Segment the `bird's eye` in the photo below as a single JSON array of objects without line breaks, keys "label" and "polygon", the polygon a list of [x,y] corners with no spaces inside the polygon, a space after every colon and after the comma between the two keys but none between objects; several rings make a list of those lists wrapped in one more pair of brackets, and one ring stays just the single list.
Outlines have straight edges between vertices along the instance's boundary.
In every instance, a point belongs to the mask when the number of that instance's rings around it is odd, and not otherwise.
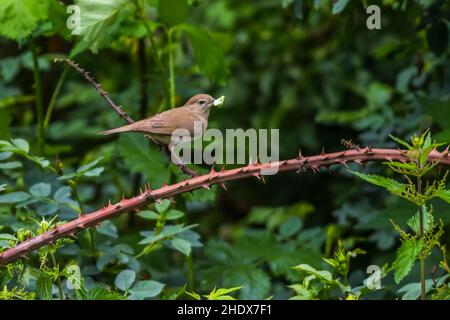
[{"label": "bird's eye", "polygon": [[202,99],[197,102],[201,105],[204,105],[206,102],[206,100]]}]

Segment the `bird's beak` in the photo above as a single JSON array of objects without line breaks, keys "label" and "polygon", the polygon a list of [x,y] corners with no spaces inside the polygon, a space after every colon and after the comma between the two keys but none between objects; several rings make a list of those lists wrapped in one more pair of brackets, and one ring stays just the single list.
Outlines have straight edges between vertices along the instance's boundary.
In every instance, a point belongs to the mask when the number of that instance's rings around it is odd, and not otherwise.
[{"label": "bird's beak", "polygon": [[225,97],[226,96],[221,96],[220,98],[213,100],[212,105],[216,106],[220,106],[223,105]]}]

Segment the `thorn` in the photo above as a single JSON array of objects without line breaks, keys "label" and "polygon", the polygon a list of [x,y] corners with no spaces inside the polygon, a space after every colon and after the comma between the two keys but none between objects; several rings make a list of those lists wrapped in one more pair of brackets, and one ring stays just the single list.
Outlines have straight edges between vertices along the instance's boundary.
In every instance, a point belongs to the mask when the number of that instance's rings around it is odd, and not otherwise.
[{"label": "thorn", "polygon": [[303,158],[301,149],[300,148],[297,156],[296,159],[299,160]]},{"label": "thorn", "polygon": [[319,172],[319,169],[317,165],[313,165],[310,167],[311,169],[314,173],[315,174],[317,172]]},{"label": "thorn", "polygon": [[221,170],[219,171],[222,173],[226,171],[225,166],[226,165],[222,166]]},{"label": "thorn", "polygon": [[117,209],[121,209],[122,207],[123,206],[119,203],[120,204],[117,204],[115,208]]},{"label": "thorn", "polygon": [[360,159],[357,159],[353,160],[353,161],[358,164],[363,166],[364,164],[362,160]]},{"label": "thorn", "polygon": [[108,208],[112,206],[111,201],[111,199],[109,199],[108,202]]},{"label": "thorn", "polygon": [[200,186],[203,188],[209,190],[211,189],[209,185],[205,183]]},{"label": "thorn", "polygon": [[324,147],[323,145],[322,150],[320,154],[322,156],[324,156],[326,154],[325,151]]},{"label": "thorn", "polygon": [[348,163],[347,165],[347,160],[338,160],[339,163],[343,165],[347,168],[349,168]]},{"label": "thorn", "polygon": [[123,192],[121,201],[124,201],[125,199],[124,193]]},{"label": "thorn", "polygon": [[175,204],[177,202],[172,198],[168,198],[168,199],[171,203]]},{"label": "thorn", "polygon": [[219,183],[219,184],[225,191],[229,191],[228,190],[224,182]]}]

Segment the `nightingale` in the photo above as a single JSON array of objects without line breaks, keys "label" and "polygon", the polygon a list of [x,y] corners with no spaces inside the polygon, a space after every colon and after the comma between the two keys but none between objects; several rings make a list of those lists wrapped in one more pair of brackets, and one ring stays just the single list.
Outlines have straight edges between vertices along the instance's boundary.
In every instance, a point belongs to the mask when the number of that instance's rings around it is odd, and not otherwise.
[{"label": "nightingale", "polygon": [[125,132],[141,132],[148,136],[155,142],[161,145],[168,146],[170,152],[174,155],[173,150],[177,142],[171,139],[172,132],[177,129],[185,129],[189,132],[190,136],[194,136],[194,122],[198,120],[201,124],[201,134],[207,129],[209,113],[212,106],[218,106],[222,104],[224,100],[223,96],[216,100],[211,96],[207,94],[197,94],[190,98],[183,106],[171,109],[139,121],[113,129],[102,132],[98,134],[106,135]]}]

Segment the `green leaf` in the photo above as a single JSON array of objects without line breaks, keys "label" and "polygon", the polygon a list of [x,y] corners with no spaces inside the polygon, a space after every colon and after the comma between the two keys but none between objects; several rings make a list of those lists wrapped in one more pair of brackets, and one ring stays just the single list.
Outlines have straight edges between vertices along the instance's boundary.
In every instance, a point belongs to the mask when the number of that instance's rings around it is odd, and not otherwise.
[{"label": "green leaf", "polygon": [[187,256],[189,256],[191,252],[191,243],[186,240],[179,238],[175,238],[173,239],[172,239],[171,243],[174,248],[182,253]]},{"label": "green leaf", "polygon": [[109,27],[116,21],[119,11],[129,2],[125,0],[103,0],[100,2],[96,0],[75,0],[75,4],[79,6],[81,15],[80,20],[81,20],[80,31],[81,40],[73,49],[71,53],[72,57],[87,48],[88,48],[95,53],[104,46],[110,45],[110,41],[108,37]]},{"label": "green leaf", "polygon": [[25,201],[30,198],[30,195],[28,193],[20,191],[16,192],[13,192],[2,195],[0,195],[0,203],[6,204],[11,203],[16,203]]},{"label": "green leaf", "polygon": [[450,190],[440,190],[435,193],[436,194],[434,195],[442,200],[447,201],[445,202],[450,203]]},{"label": "green leaf", "polygon": [[413,266],[415,261],[423,246],[423,241],[417,240],[406,239],[402,244],[397,251],[397,255],[396,260],[392,263],[395,270],[394,275],[394,279],[397,284],[406,276],[408,275]]},{"label": "green leaf", "polygon": [[302,227],[302,220],[298,217],[293,217],[295,216],[291,217],[290,217],[280,225],[279,230],[280,235],[284,238],[287,238],[292,236],[296,234]]},{"label": "green leaf", "polygon": [[92,168],[96,166],[103,158],[104,157],[100,157],[78,168],[76,172],[79,173],[84,173],[88,171]]},{"label": "green leaf", "polygon": [[30,188],[30,193],[35,196],[38,197],[46,197],[50,194],[51,190],[51,188],[50,184],[41,182],[34,185]]},{"label": "green leaf", "polygon": [[219,47],[205,30],[198,27],[187,24],[183,24],[178,27],[187,34],[193,47],[196,60],[201,71],[205,73],[212,82],[217,83],[223,83],[226,79],[228,75],[228,68],[226,64],[224,56]]},{"label": "green leaf", "polygon": [[169,210],[168,214],[167,212],[166,220],[175,220],[180,218],[184,216],[184,212],[180,211],[181,210],[177,210],[171,209],[173,210]]},{"label": "green leaf", "polygon": [[189,8],[187,0],[159,0],[158,5],[158,13],[161,20],[169,26],[173,26],[181,23],[185,21],[188,16],[189,12]]},{"label": "green leaf", "polygon": [[119,137],[118,148],[120,154],[124,160],[127,170],[134,172],[145,174],[147,180],[152,181],[154,184],[159,185],[169,181],[169,170],[165,167],[166,159],[159,151],[155,145],[150,145],[149,141],[143,135],[133,134],[125,134]]},{"label": "green leaf", "polygon": [[156,212],[149,210],[139,211],[138,215],[145,219],[156,220],[159,218],[158,212],[157,214]]},{"label": "green leaf", "polygon": [[[433,228],[434,222],[434,220],[430,210],[429,211],[425,204],[422,207],[424,222],[423,220],[424,226],[424,231],[426,232]],[[420,232],[420,212],[418,211],[417,210],[416,214],[407,221],[408,226],[417,234],[421,233]]]},{"label": "green leaf", "polygon": [[117,228],[113,222],[109,220],[107,220],[98,225],[97,228],[96,228],[99,233],[109,236],[113,238],[117,238],[118,237],[118,233]]},{"label": "green leaf", "polygon": [[14,169],[22,167],[22,164],[20,162],[16,161],[11,161],[13,162],[6,162],[0,163],[0,169],[6,170],[10,169]]},{"label": "green leaf", "polygon": [[243,288],[243,286],[238,286],[240,287],[227,288],[223,288],[215,289],[207,295],[205,295],[203,296],[209,300],[235,300],[235,298],[227,294],[238,290],[239,290]]},{"label": "green leaf", "polygon": [[413,147],[411,146],[404,140],[389,134],[389,137],[393,140],[399,144],[404,146],[408,149],[410,149]]},{"label": "green leaf", "polygon": [[41,216],[46,216],[54,214],[58,209],[58,205],[54,203],[44,203],[37,208],[37,213]]},{"label": "green leaf", "polygon": [[85,299],[90,300],[120,300],[124,299],[124,297],[118,293],[107,289],[101,288],[96,288],[89,290],[86,294]]},{"label": "green leaf", "polygon": [[10,130],[11,116],[9,111],[4,109],[0,109],[0,139],[6,139],[10,137]]},{"label": "green leaf", "polygon": [[406,186],[403,184],[392,179],[387,178],[382,176],[370,174],[365,174],[358,172],[349,170],[351,173],[372,184],[383,187],[384,188],[390,192],[396,194],[398,194],[406,190]]},{"label": "green leaf", "polygon": [[54,194],[53,196],[56,201],[60,202],[64,202],[70,198],[71,194],[71,188],[66,186],[59,188]]},{"label": "green leaf", "polygon": [[13,0],[0,0],[0,35],[16,40],[24,38],[31,34],[34,29],[36,28],[38,21],[46,19],[48,15],[49,7],[49,0],[19,0],[21,1]]},{"label": "green leaf", "polygon": [[332,10],[332,14],[337,14],[344,10],[347,5],[348,5],[349,1],[350,0],[336,0],[338,1],[334,1]]},{"label": "green leaf", "polygon": [[140,232],[141,235],[145,237],[146,238],[142,240],[138,243],[140,244],[151,244],[166,238],[169,238],[173,236],[183,232],[196,226],[198,225],[192,225],[184,226],[179,224],[177,225],[165,225],[161,231],[161,232],[157,234],[153,231],[146,231]]},{"label": "green leaf", "polygon": [[115,286],[121,290],[124,291],[128,290],[132,285],[134,282],[136,278],[136,272],[132,270],[124,270],[118,274],[115,280]]},{"label": "green leaf", "polygon": [[14,235],[10,234],[0,234],[0,248],[9,248],[10,246],[10,241],[12,240],[13,242],[17,241],[16,237]]},{"label": "green leaf", "polygon": [[132,294],[127,298],[130,300],[142,300],[145,298],[151,298],[157,296],[162,290],[164,286],[165,285],[157,281],[151,280],[146,280],[144,281],[140,281],[135,284],[132,289],[128,291]]},{"label": "green leaf", "polygon": [[20,150],[26,153],[30,152],[29,151],[29,145],[27,141],[23,139],[17,138],[19,139],[12,139],[11,141],[13,144],[15,146]]},{"label": "green leaf", "polygon": [[44,274],[41,274],[38,278],[36,282],[36,288],[38,296],[43,300],[51,300],[52,298],[52,283],[51,279],[48,275]]},{"label": "green leaf", "polygon": [[161,203],[157,203],[156,202],[155,207],[159,213],[162,213],[166,211],[169,207],[171,203],[170,200],[166,199],[165,199],[160,202]]}]

